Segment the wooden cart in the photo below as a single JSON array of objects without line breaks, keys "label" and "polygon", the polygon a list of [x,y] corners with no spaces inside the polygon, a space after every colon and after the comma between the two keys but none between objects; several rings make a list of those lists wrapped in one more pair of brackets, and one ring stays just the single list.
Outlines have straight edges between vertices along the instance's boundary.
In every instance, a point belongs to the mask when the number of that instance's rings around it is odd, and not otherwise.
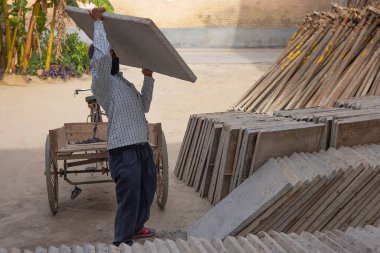
[{"label": "wooden cart", "polygon": [[[102,183],[113,182],[108,175],[109,174],[108,163],[108,153],[106,147],[106,135],[107,123],[101,122],[97,123],[94,122],[90,123],[67,123],[61,128],[50,130],[46,140],[45,151],[45,171],[49,204],[52,214],[56,214],[58,207],[58,192],[59,186],[58,179],[61,178],[78,189],[78,185]],[[148,139],[152,148],[157,171],[157,185],[156,196],[158,205],[164,209],[168,195],[168,156],[165,137],[161,128],[161,123],[155,124],[148,124],[149,134]],[[87,181],[73,181],[73,176],[84,173],[94,174],[98,172],[108,178],[106,179]]]}]

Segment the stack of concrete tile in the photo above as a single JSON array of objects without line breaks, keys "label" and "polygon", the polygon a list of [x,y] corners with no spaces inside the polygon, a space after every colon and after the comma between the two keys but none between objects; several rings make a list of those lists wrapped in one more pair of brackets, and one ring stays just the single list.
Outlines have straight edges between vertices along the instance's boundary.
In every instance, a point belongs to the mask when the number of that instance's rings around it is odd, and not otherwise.
[{"label": "stack of concrete tile", "polygon": [[[365,99],[361,98],[351,100],[342,100],[336,102],[337,108],[318,107],[302,109],[275,112],[274,116],[291,118],[298,121],[305,121],[319,123],[317,124],[323,123],[325,127],[321,148],[326,150],[330,147],[351,146],[380,142],[380,109],[373,105],[380,104],[380,96],[376,99],[372,98]],[[354,107],[363,109],[358,110],[351,109]]]},{"label": "stack of concrete tile", "polygon": [[344,230],[350,226],[354,227],[378,223],[380,219],[380,145],[371,144],[353,148],[343,147],[337,149],[331,148],[327,151],[321,151],[317,153],[297,153],[281,158],[271,159],[196,222],[188,231],[188,236],[223,239],[227,236],[244,235],[261,231],[272,231],[295,233],[340,229]]},{"label": "stack of concrete tile", "polygon": [[238,112],[225,112],[223,113],[215,113],[195,115],[191,116],[187,128],[175,169],[175,173],[177,177],[200,192],[201,197],[207,197],[211,204],[216,204],[226,196],[259,168],[270,158],[289,155],[295,152],[311,152],[320,150],[324,129],[324,124],[316,124],[308,122],[299,122],[283,117],[277,117],[261,114]]},{"label": "stack of concrete tile", "polygon": [[368,97],[363,97],[344,99],[338,100],[334,103],[334,107],[336,107],[341,108],[339,107],[348,108],[352,108],[357,110],[360,109],[380,109],[380,96],[370,96]]},{"label": "stack of concrete tile", "polygon": [[[153,242],[145,240],[144,244],[136,243],[131,247],[122,243],[118,248],[112,245],[101,244],[93,245],[87,244],[83,247],[77,246],[70,247],[66,246],[61,246],[60,248],[52,247],[45,249],[40,247],[36,248],[35,253],[47,252],[48,253],[147,253],[260,253],[273,253],[316,252],[330,253],[339,252],[349,253],[372,252],[379,252],[380,248],[380,229],[372,226],[367,226],[363,228],[350,228],[345,232],[337,231],[339,230],[313,233],[303,232],[299,235],[294,233],[288,234],[271,231],[269,233],[261,232],[257,235],[249,234],[245,237],[226,237],[223,241],[219,239],[207,240],[203,238],[197,238],[191,237],[186,241],[179,239],[175,241],[169,240],[154,239]],[[10,253],[21,252],[21,250],[14,248],[8,251],[0,248],[0,253]],[[24,250],[23,253],[34,253],[29,250]]]}]

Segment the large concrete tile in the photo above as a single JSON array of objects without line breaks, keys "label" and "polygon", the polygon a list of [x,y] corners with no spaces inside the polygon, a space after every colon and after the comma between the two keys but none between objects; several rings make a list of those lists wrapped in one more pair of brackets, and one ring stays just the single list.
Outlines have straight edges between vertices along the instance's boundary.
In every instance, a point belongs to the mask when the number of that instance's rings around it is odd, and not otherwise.
[{"label": "large concrete tile", "polygon": [[188,231],[188,236],[203,237],[207,239],[217,238],[222,239],[229,235],[233,235],[237,233],[256,218],[267,208],[278,200],[284,194],[292,189],[292,188],[299,180],[293,172],[278,166],[275,160],[271,159],[260,169],[252,176],[245,181],[195,223]]},{"label": "large concrete tile", "polygon": [[[191,82],[196,82],[196,77],[194,74],[171,44],[157,27],[152,20],[144,18],[135,17],[109,13],[105,13],[103,22],[109,42],[119,57],[121,64],[139,68],[146,68],[159,73]],[[87,10],[67,6],[66,11],[79,27],[92,39],[93,37],[93,22],[89,15]]]}]

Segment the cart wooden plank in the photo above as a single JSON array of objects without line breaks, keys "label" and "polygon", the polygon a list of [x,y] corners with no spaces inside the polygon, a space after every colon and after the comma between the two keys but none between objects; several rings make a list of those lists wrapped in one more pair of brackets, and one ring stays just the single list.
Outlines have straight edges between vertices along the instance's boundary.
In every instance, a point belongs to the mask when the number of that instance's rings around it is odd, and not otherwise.
[{"label": "cart wooden plank", "polygon": [[58,154],[71,153],[77,152],[92,151],[106,151],[107,147],[107,143],[105,142],[97,142],[99,143],[80,144],[68,144],[58,150]]},{"label": "cart wooden plank", "polygon": [[68,153],[62,154],[58,154],[57,156],[57,160],[71,160],[88,159],[103,159],[108,158],[108,152],[100,152],[100,153],[82,154],[66,154]]},{"label": "cart wooden plank", "polygon": [[[94,137],[98,138],[105,141],[106,140],[107,128],[107,123],[65,123],[63,128],[67,129],[66,130],[66,143],[73,144],[77,144],[78,142],[82,142],[86,140],[90,139]],[[97,127],[95,137],[94,135],[94,128]]]}]

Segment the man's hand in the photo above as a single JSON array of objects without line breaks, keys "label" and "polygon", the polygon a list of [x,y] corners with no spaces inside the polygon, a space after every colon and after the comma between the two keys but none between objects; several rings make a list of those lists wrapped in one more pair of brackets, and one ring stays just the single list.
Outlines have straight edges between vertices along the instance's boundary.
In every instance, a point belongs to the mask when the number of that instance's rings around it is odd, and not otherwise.
[{"label": "man's hand", "polygon": [[144,76],[152,77],[153,72],[151,70],[147,69],[142,69],[142,72]]},{"label": "man's hand", "polygon": [[99,21],[103,20],[103,13],[105,12],[105,8],[95,8],[91,10],[89,10],[90,17],[91,16],[94,21]]}]

